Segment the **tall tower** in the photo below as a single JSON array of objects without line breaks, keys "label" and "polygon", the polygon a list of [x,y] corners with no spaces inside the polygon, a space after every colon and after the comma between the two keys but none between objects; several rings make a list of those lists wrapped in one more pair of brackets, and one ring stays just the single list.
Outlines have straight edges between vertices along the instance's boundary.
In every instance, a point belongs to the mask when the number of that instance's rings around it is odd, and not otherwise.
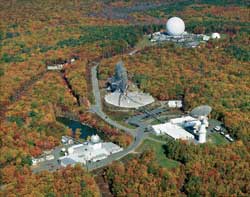
[{"label": "tall tower", "polygon": [[199,130],[199,143],[206,143],[206,132],[207,134],[206,128],[206,124],[202,123]]}]

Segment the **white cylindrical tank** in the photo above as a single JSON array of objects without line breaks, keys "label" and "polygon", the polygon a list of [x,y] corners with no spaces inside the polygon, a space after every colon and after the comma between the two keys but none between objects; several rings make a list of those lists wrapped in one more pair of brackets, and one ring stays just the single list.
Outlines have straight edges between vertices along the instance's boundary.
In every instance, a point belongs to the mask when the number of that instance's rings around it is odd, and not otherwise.
[{"label": "white cylindrical tank", "polygon": [[209,125],[208,117],[206,116],[200,116],[199,119],[204,125],[205,123],[206,129]]},{"label": "white cylindrical tank", "polygon": [[216,33],[212,33],[211,38],[214,39],[220,39],[221,37],[219,33],[215,32]]},{"label": "white cylindrical tank", "polygon": [[185,24],[183,20],[181,18],[177,17],[173,17],[169,19],[166,24],[166,29],[168,34],[174,36],[178,36],[183,34],[185,30]]},{"label": "white cylindrical tank", "polygon": [[100,141],[100,137],[96,134],[97,135],[92,135],[91,138],[91,142],[94,143],[98,143]]},{"label": "white cylindrical tank", "polygon": [[206,129],[206,125],[204,124],[203,124],[200,126],[199,135],[199,143],[206,143],[206,131],[207,133]]}]

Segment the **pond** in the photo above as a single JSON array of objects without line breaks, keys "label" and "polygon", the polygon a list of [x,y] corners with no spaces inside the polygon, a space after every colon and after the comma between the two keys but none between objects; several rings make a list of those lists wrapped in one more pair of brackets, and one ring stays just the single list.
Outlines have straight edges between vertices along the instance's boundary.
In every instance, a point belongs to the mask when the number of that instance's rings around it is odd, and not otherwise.
[{"label": "pond", "polygon": [[73,120],[63,117],[57,117],[57,121],[62,123],[69,128],[72,129],[73,133],[73,135],[76,130],[78,127],[81,131],[81,135],[80,138],[85,139],[87,139],[87,137],[92,135],[97,134],[102,138],[105,138],[104,134],[96,129],[87,125],[85,125],[78,121]]}]

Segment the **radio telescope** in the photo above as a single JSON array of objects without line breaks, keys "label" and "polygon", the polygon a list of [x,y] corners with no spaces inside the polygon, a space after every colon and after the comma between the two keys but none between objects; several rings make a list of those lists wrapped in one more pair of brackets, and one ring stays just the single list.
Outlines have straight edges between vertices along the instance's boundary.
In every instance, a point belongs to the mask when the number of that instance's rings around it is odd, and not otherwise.
[{"label": "radio telescope", "polygon": [[107,85],[107,89],[111,91],[112,92],[105,95],[105,99],[106,103],[110,104],[117,107],[130,108],[139,108],[139,107],[147,105],[154,102],[154,98],[151,95],[140,92],[135,91],[131,92],[128,91],[128,80],[127,71],[122,61],[121,61],[116,64],[114,76],[108,79]]},{"label": "radio telescope", "polygon": [[202,117],[202,116],[206,117],[211,113],[212,109],[210,106],[206,105],[200,105],[202,106],[195,107],[190,113],[191,116],[198,118],[198,117]]}]

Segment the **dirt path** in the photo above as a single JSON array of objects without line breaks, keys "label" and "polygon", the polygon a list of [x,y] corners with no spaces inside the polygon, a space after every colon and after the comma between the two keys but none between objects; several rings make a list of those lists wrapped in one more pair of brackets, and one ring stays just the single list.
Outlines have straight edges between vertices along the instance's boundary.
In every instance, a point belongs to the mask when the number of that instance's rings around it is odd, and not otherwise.
[{"label": "dirt path", "polygon": [[72,87],[72,86],[69,81],[65,74],[65,71],[63,70],[62,69],[61,73],[60,73],[62,78],[65,82],[67,86],[67,87],[70,91],[70,92],[72,95],[77,101],[77,105],[80,106],[81,104],[80,100],[80,96],[77,94],[75,92]]},{"label": "dirt path", "polygon": [[115,196],[111,193],[108,182],[106,180],[103,173],[104,173],[103,169],[99,169],[95,171],[94,172],[95,176],[94,177],[95,180],[97,185],[98,185],[100,192],[101,196],[104,197],[111,197]]},{"label": "dirt path", "polygon": [[5,117],[5,114],[8,108],[8,106],[9,106],[19,100],[26,92],[29,88],[39,80],[45,75],[46,72],[47,74],[47,70],[46,70],[42,72],[37,75],[32,77],[31,79],[27,81],[23,84],[22,83],[21,87],[14,91],[16,92],[10,96],[10,102],[7,104],[3,106],[2,107],[1,111],[0,112],[0,118],[2,121]]}]

